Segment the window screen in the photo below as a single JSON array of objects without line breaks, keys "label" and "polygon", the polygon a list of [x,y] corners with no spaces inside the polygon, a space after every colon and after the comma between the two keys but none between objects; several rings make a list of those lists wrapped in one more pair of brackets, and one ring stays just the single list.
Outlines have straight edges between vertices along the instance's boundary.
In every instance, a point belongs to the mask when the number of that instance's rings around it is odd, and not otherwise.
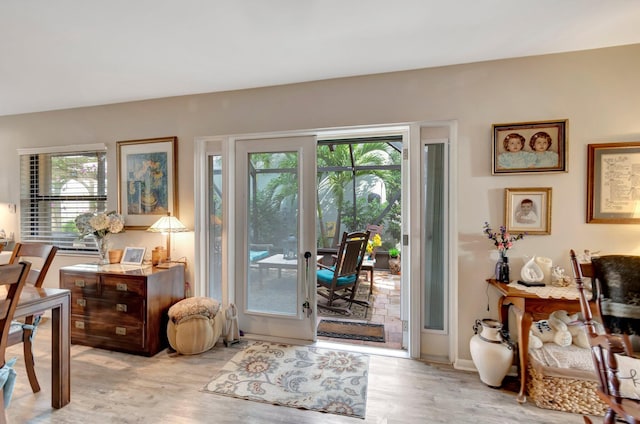
[{"label": "window screen", "polygon": [[81,240],[75,225],[75,218],[80,214],[86,212],[105,212],[107,200],[106,165],[106,151],[84,151],[76,152],[25,154],[20,156],[21,187],[20,202],[20,232],[22,241],[41,242],[58,246],[61,251],[74,252],[96,252],[97,247],[92,239]]}]

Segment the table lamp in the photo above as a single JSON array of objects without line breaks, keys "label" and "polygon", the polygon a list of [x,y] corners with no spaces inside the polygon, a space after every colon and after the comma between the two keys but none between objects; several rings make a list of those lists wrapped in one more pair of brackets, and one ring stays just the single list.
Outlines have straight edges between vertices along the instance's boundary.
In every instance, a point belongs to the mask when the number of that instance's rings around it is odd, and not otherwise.
[{"label": "table lamp", "polygon": [[171,237],[172,233],[185,232],[189,231],[175,216],[171,216],[171,212],[167,212],[167,216],[164,216],[159,219],[151,226],[146,231],[152,232],[161,233],[167,237],[166,246],[168,256],[167,261],[171,261]]}]

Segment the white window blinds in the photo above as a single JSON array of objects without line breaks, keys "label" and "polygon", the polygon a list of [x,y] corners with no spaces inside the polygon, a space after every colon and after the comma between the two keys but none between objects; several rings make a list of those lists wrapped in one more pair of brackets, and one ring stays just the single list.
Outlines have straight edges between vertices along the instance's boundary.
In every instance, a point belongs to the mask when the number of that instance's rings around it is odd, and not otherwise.
[{"label": "white window blinds", "polygon": [[20,232],[22,241],[41,242],[58,246],[61,251],[74,252],[94,252],[98,250],[93,239],[81,240],[75,225],[75,218],[80,214],[86,212],[104,212],[107,204],[107,188],[106,151],[95,147],[101,145],[91,145],[81,151],[65,151],[31,152],[26,149],[20,152],[20,184],[21,188],[20,201]]}]

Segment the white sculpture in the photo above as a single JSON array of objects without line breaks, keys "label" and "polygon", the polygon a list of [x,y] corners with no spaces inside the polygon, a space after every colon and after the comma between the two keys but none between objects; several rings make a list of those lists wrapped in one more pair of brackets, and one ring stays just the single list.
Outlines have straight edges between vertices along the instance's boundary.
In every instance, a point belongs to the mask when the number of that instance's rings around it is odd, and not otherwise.
[{"label": "white sculpture", "polygon": [[521,280],[528,283],[536,282],[540,282],[543,280],[544,276],[543,272],[539,265],[535,261],[535,255],[525,263],[525,264],[521,270]]}]

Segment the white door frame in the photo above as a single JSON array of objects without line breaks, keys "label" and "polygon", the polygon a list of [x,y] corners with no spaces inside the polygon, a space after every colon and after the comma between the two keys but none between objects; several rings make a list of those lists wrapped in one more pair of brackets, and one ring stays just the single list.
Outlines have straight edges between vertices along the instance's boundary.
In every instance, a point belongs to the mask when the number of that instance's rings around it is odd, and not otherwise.
[{"label": "white door frame", "polygon": [[[410,177],[411,191],[410,213],[410,242],[414,247],[411,252],[412,281],[410,285],[412,309],[409,322],[410,338],[419,342],[411,345],[410,356],[414,358],[428,358],[455,364],[458,350],[457,330],[458,326],[457,267],[457,177],[457,147],[457,121],[452,121],[420,122],[411,125],[410,148]],[[447,143],[446,163],[448,184],[446,223],[447,289],[447,297],[445,323],[445,329],[441,331],[422,329],[422,311],[424,310],[422,284],[425,273],[421,259],[422,217],[424,213],[422,209],[422,189],[423,145],[434,143]]]},{"label": "white door frame", "polygon": [[[406,134],[404,139],[409,141],[405,147],[411,159],[403,163],[403,169],[408,162],[407,179],[407,196],[403,196],[408,205],[403,217],[403,233],[408,235],[409,245],[405,248],[410,249],[412,245],[418,246],[420,230],[415,228],[420,223],[419,196],[420,187],[416,187],[416,182],[420,181],[420,168],[413,159],[421,149],[420,128],[439,127],[447,129],[450,146],[449,153],[449,176],[450,180],[449,197],[449,263],[449,338],[450,360],[455,360],[451,355],[457,353],[457,340],[455,336],[457,325],[457,277],[456,198],[457,186],[455,177],[457,121],[443,121],[333,128],[298,131],[207,137],[199,137],[195,139],[194,157],[195,163],[195,204],[196,257],[194,294],[203,296],[207,294],[207,270],[206,266],[208,222],[206,195],[207,187],[207,157],[211,154],[222,154],[223,158],[224,192],[223,201],[227,217],[222,244],[224,252],[236,252],[234,228],[236,224],[230,193],[235,193],[234,169],[235,153],[234,144],[236,139],[285,137],[313,135],[320,139],[346,135],[356,137],[368,134],[401,133]],[[411,358],[421,358],[421,340],[425,335],[421,329],[420,264],[419,249],[411,249],[409,254],[403,257],[403,290],[402,319],[408,321],[408,333],[407,348]],[[223,305],[235,302],[234,294],[235,278],[233,255],[228,255],[223,261],[223,279],[227,284],[223,289]]]}]

